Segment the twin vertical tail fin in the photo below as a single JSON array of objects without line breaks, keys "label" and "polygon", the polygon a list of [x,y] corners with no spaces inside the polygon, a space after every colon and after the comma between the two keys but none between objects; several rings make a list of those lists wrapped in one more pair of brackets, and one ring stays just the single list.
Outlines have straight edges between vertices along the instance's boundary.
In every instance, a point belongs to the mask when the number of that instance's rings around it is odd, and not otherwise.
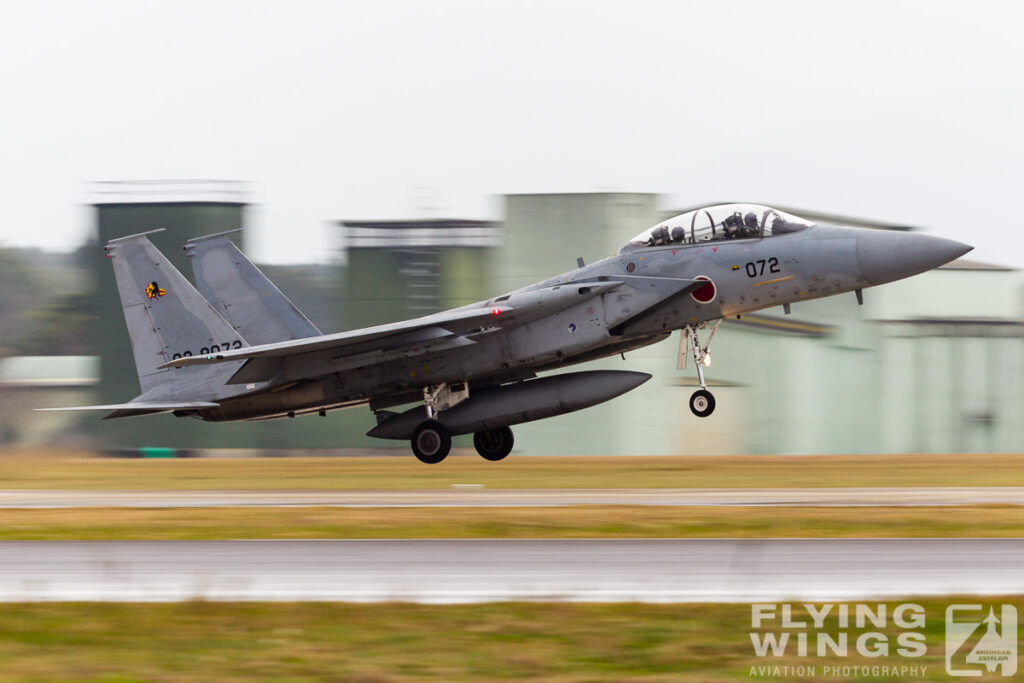
[{"label": "twin vertical tail fin", "polygon": [[104,249],[112,263],[125,317],[142,394],[128,403],[41,409],[37,410],[112,410],[104,419],[161,413],[198,414],[219,408],[219,401],[238,392],[225,389],[225,385],[242,362],[159,369],[161,365],[185,356],[201,356],[249,346],[248,342],[267,343],[321,335],[319,331],[241,251],[222,234],[190,240],[185,247],[193,263],[198,291],[146,237],[157,230],[111,240]]},{"label": "twin vertical tail fin", "polygon": [[237,368],[197,367],[159,370],[157,366],[183,356],[208,354],[249,345],[239,332],[213,307],[146,237],[150,232],[111,240],[106,247],[107,256],[112,262],[143,395],[175,394],[177,388],[193,387],[197,389],[216,376],[228,376]]},{"label": "twin vertical tail fin", "polygon": [[197,288],[218,312],[251,344],[256,345],[319,336],[321,332],[238,248],[227,236],[231,233],[220,233],[186,241],[185,249],[191,261]]}]

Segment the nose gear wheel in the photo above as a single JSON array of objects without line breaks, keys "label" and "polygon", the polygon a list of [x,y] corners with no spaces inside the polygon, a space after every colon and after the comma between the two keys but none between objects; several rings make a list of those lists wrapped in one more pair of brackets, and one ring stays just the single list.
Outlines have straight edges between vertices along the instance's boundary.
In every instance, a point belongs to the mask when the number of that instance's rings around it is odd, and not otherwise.
[{"label": "nose gear wheel", "polygon": [[689,402],[691,411],[698,417],[705,417],[709,415],[714,411],[716,403],[713,395],[707,390],[701,389],[692,394]]}]

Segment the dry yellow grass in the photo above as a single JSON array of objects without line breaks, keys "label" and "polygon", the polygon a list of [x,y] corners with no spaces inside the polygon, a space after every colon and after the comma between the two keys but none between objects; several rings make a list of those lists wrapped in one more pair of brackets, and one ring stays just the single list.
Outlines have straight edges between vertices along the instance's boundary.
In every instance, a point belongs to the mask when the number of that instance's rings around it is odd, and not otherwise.
[{"label": "dry yellow grass", "polygon": [[612,506],[574,506],[551,508],[255,508],[152,509],[122,508],[0,510],[0,540],[58,540],[165,539],[182,540],[293,538],[583,538],[848,537],[1024,537],[1024,506],[1005,506],[834,508],[774,507],[743,508]]},{"label": "dry yellow grass", "polygon": [[0,488],[163,490],[167,489],[308,489],[442,489],[457,483],[476,483],[491,488],[619,488],[734,487],[753,488],[864,486],[1024,486],[1024,454],[938,455],[641,457],[570,457],[514,456],[500,463],[489,463],[474,455],[453,455],[437,466],[422,465],[412,457],[351,457],[142,460],[107,459],[75,452],[17,452],[0,457]]}]

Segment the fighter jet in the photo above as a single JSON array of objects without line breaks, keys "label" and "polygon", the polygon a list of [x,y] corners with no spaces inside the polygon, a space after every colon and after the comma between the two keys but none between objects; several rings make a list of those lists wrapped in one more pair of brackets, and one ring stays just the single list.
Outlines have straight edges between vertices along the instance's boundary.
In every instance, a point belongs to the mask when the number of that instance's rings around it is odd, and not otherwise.
[{"label": "fighter jet", "polygon": [[[689,399],[695,417],[711,416],[716,402],[704,379],[711,341],[723,318],[791,303],[851,292],[862,302],[862,289],[925,272],[960,257],[973,248],[957,241],[905,231],[852,228],[813,223],[782,211],[756,204],[725,204],[699,209],[670,218],[639,234],[611,256],[532,285],[479,302],[411,320],[323,335],[223,233],[191,240],[185,245],[193,266],[195,287],[160,253],[143,233],[111,240],[105,248],[115,272],[142,392],[128,403],[67,409],[112,411],[104,419],[169,412],[213,422],[283,418],[368,404],[377,419],[368,436],[410,441],[414,455],[424,463],[439,463],[449,454],[452,436],[472,433],[478,454],[496,462],[509,454],[515,441],[510,426],[591,407],[639,387],[651,374],[610,370],[539,374],[637,349],[663,340],[680,329],[680,359],[693,358],[701,387]],[[420,404],[399,413],[388,409],[411,403]]]}]

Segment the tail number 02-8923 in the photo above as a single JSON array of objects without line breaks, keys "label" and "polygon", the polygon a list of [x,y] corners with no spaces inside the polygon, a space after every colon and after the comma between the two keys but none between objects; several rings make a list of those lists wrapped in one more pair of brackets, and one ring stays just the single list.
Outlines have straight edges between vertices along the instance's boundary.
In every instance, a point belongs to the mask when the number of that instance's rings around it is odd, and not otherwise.
[{"label": "tail number 02-8923", "polygon": [[777,257],[772,257],[766,260],[764,259],[745,263],[745,270],[748,277],[753,278],[764,275],[766,272],[771,273],[780,273],[779,261]]},{"label": "tail number 02-8923", "polygon": [[[219,352],[222,350],[236,349],[241,348],[241,342],[237,340],[225,342],[224,344],[213,344],[209,347],[202,347],[199,351],[198,355],[202,356]],[[183,357],[190,357],[194,355],[190,349],[180,353],[174,353],[171,360],[177,360]]]}]

